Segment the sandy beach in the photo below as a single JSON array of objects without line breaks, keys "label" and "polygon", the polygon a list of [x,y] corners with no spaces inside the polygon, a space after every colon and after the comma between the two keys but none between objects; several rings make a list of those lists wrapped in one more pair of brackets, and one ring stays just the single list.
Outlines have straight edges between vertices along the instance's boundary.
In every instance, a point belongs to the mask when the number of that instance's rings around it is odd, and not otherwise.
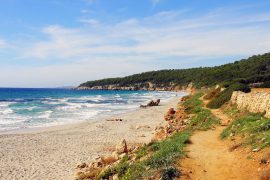
[{"label": "sandy beach", "polygon": [[89,163],[94,159],[99,156],[110,154],[117,144],[124,138],[128,144],[137,143],[147,143],[152,139],[155,127],[165,123],[163,116],[169,107],[175,107],[180,97],[176,97],[167,102],[161,102],[160,106],[139,109],[135,111],[124,114],[114,116],[111,118],[120,118],[124,121],[108,121],[105,119],[69,125],[59,126],[48,128],[10,134],[0,134],[0,141],[1,146],[0,151],[0,179],[10,180],[19,179],[46,179],[50,180],[55,179],[72,179],[77,165],[83,162]]}]

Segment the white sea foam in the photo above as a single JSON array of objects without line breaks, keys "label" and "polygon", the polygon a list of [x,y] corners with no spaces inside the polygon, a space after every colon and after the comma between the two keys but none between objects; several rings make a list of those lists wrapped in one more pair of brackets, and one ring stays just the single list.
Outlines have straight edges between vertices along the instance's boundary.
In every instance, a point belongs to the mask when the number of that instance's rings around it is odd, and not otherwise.
[{"label": "white sea foam", "polygon": [[13,110],[9,108],[5,108],[7,109],[1,109],[0,114],[1,115],[6,115],[14,113],[13,112]]},{"label": "white sea foam", "polygon": [[50,118],[50,117],[53,112],[52,110],[47,110],[49,111],[45,111],[39,114],[42,114],[38,116],[37,117],[37,118],[41,118],[46,119]]},{"label": "white sea foam", "polygon": [[0,128],[1,126],[2,125],[6,125],[15,124],[17,123],[26,121],[28,118],[29,117],[23,117],[14,115],[12,116],[7,116],[4,118],[0,118]]},{"label": "white sea foam", "polygon": [[[163,102],[176,95],[176,93],[166,92],[146,92],[142,93],[135,92],[131,93],[106,94],[102,95],[88,95],[58,98],[44,98],[40,100],[36,100],[29,102],[18,102],[13,106],[14,102],[0,102],[0,130],[7,130],[25,128],[51,126],[93,119],[109,116],[115,114],[127,112],[138,108],[140,104],[146,104],[149,100],[160,98]],[[24,100],[18,97],[17,101],[22,101]],[[182,95],[182,92],[177,95]]]}]

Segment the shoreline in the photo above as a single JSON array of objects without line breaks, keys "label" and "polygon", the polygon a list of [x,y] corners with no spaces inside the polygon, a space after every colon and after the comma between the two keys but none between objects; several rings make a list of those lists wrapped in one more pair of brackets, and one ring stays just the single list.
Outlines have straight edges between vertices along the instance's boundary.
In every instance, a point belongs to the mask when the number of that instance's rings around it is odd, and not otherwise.
[{"label": "shoreline", "polygon": [[[69,128],[69,126],[73,126],[78,124],[92,122],[101,121],[107,118],[111,118],[114,116],[116,116],[136,111],[140,109],[140,104],[137,105],[139,106],[133,109],[126,109],[125,111],[116,113],[108,114],[100,114],[90,118],[86,119],[81,119],[70,122],[61,122],[53,124],[45,124],[42,126],[23,127],[11,129],[6,129],[0,130],[0,135],[5,134],[18,134],[33,133],[42,132],[50,130],[56,130],[65,128]],[[163,102],[168,102],[172,99],[176,97],[180,97],[185,95],[189,93],[189,92],[184,90],[182,91],[174,92],[176,93],[175,96],[172,96],[165,99],[162,99]],[[149,102],[149,100],[148,100],[143,103],[145,103]],[[161,92],[160,90],[156,92]],[[166,91],[169,92],[173,92],[171,91]],[[122,91],[124,90],[120,90],[118,91]],[[165,94],[165,91],[162,91],[162,92],[164,92]]]},{"label": "shoreline", "polygon": [[[61,125],[50,127],[44,127],[36,129],[24,129],[20,132],[0,134],[0,141],[2,148],[0,150],[1,163],[0,161],[0,178],[7,179],[73,179],[74,171],[77,165],[83,162],[90,162],[98,156],[108,155],[123,138],[126,139],[128,144],[141,144],[150,142],[153,136],[153,132],[156,127],[166,123],[163,117],[169,107],[175,107],[182,96],[177,96],[166,102],[161,102],[160,106],[137,109],[131,112],[114,115],[102,120],[98,119],[85,122],[80,122],[72,124]],[[124,119],[121,122],[105,121],[111,117]]]},{"label": "shoreline", "polygon": [[[71,122],[69,122],[61,124],[45,126],[36,127],[32,127],[17,129],[15,129],[0,131],[0,137],[1,135],[18,134],[23,134],[40,133],[50,131],[64,130],[69,128],[73,128],[75,126],[81,126],[85,124],[98,123],[96,122],[106,121],[107,119],[111,119],[115,117],[128,114],[134,112],[139,111],[141,108],[138,106],[137,108],[124,112],[111,115],[98,116],[90,119],[82,120]],[[182,94],[177,94],[177,96],[168,98],[169,99],[162,100],[164,104],[168,103],[176,98],[182,97],[183,96],[187,94],[184,90]]]}]

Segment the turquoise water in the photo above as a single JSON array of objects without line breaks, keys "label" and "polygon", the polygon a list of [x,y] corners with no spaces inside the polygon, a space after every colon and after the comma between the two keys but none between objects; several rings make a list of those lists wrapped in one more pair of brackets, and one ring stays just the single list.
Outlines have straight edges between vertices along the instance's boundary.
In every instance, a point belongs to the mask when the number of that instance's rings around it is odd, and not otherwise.
[{"label": "turquoise water", "polygon": [[141,104],[143,104],[150,100],[160,98],[163,102],[174,96],[176,96],[176,92],[161,92],[139,91],[117,91],[95,90],[84,90],[82,91],[66,89],[36,89],[0,88],[0,131],[39,127],[43,127],[89,120],[101,117],[104,117],[129,111],[136,109]]}]

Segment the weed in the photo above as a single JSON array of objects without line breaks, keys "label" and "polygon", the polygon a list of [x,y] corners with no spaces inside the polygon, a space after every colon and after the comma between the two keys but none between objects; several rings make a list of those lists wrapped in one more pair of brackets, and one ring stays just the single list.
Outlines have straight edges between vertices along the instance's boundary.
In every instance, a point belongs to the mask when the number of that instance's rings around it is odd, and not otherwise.
[{"label": "weed", "polygon": [[147,155],[148,153],[147,147],[145,146],[144,146],[140,148],[135,152],[136,156],[136,160],[137,160]]},{"label": "weed", "polygon": [[241,112],[239,110],[237,107],[233,106],[230,106],[226,107],[226,109],[224,111],[225,114],[231,117],[234,117]]},{"label": "weed", "polygon": [[129,166],[129,167],[125,174],[121,177],[119,177],[119,179],[126,180],[132,180],[143,179],[141,178],[147,175],[146,166],[144,162],[136,162]]},{"label": "weed", "polygon": [[177,157],[183,156],[184,154],[183,149],[185,145],[185,143],[190,136],[192,134],[188,131],[183,131],[185,132],[177,133],[161,142],[156,143],[152,145],[152,149],[156,150],[152,155],[147,161],[147,166],[148,164],[151,168],[155,168],[157,169],[162,167],[166,167],[170,165],[175,159]]},{"label": "weed", "polygon": [[260,149],[266,147],[270,145],[270,123],[269,119],[264,117],[260,114],[258,114],[250,113],[236,120],[232,123],[221,133],[220,137],[223,139],[230,136],[231,135],[243,135],[244,139],[244,144],[253,146],[251,147],[254,148],[258,148]]},{"label": "weed", "polygon": [[197,93],[186,101],[184,104],[184,105],[188,110],[189,113],[192,113],[196,115],[194,116],[193,116],[189,125],[190,128],[194,130],[207,130],[211,128],[215,125],[219,123],[219,119],[218,119],[214,116],[212,114],[210,110],[203,108],[203,103],[201,99],[200,101],[200,97],[204,94],[202,93]]},{"label": "weed", "polygon": [[117,165],[116,164],[115,170],[119,177],[120,176],[121,176],[125,174],[125,173],[128,169],[129,168],[128,157],[126,154]]}]

